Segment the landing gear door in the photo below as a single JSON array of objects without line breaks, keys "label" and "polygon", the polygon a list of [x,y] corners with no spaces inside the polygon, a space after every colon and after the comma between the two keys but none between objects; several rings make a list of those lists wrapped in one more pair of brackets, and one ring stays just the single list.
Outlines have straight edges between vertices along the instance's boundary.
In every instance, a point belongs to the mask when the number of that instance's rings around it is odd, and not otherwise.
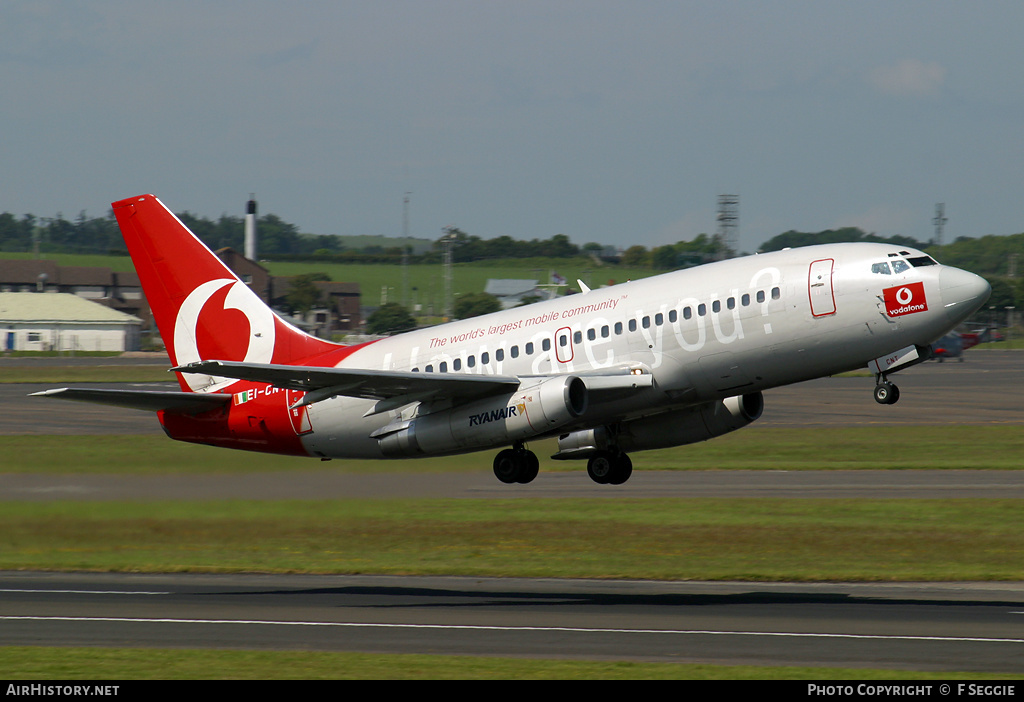
[{"label": "landing gear door", "polygon": [[808,287],[810,304],[812,316],[816,318],[832,315],[836,313],[836,307],[832,279],[832,275],[834,264],[834,259],[823,259],[814,262],[810,265]]}]

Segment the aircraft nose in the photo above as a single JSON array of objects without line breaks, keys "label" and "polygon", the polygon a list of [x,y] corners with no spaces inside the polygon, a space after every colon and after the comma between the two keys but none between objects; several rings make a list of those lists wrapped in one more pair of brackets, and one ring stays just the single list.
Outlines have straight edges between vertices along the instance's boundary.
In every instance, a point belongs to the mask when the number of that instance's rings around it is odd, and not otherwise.
[{"label": "aircraft nose", "polygon": [[939,285],[943,302],[948,318],[955,324],[962,322],[979,309],[989,297],[991,290],[991,286],[984,278],[964,270],[953,267],[944,267],[939,274]]}]

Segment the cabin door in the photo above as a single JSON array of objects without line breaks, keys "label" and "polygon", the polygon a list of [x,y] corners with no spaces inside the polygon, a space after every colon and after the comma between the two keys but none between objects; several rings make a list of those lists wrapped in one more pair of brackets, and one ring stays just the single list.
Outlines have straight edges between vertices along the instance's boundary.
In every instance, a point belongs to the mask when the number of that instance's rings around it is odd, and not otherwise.
[{"label": "cabin door", "polygon": [[825,259],[812,262],[810,266],[808,286],[811,311],[813,317],[817,318],[835,314],[836,308],[832,279],[834,259]]}]

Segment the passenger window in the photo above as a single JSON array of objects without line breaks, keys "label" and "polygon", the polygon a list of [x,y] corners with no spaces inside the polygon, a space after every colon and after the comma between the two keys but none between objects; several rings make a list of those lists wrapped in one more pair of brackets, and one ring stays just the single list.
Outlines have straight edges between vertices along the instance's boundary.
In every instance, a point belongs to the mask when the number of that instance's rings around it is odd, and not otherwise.
[{"label": "passenger window", "polygon": [[731,310],[735,309],[736,303],[735,298],[731,297],[727,299],[727,307],[730,311]]},{"label": "passenger window", "polygon": [[621,335],[623,332],[623,325],[621,322],[617,322],[614,326],[614,330],[616,335]]},{"label": "passenger window", "polygon": [[781,295],[781,291],[779,287],[775,287],[771,289],[772,300],[776,300],[780,299]]},{"label": "passenger window", "polygon": [[453,371],[457,371],[461,370],[462,364],[462,363],[461,359],[457,358],[453,360]]},{"label": "passenger window", "polygon": [[766,298],[765,293],[763,290],[762,291],[758,291],[756,295],[756,299],[758,303],[764,303]]},{"label": "passenger window", "polygon": [[642,324],[645,329],[650,327],[650,321],[651,321],[649,316],[644,316],[642,319]]},{"label": "passenger window", "polygon": [[741,304],[744,306],[749,306],[750,304],[750,295],[748,294],[744,294],[741,298]]},{"label": "passenger window", "polygon": [[670,323],[674,323],[677,322],[678,318],[678,314],[677,310],[674,309],[669,311],[669,319]]},{"label": "passenger window", "polygon": [[534,345],[532,342],[528,342],[525,347],[526,354],[531,356],[534,352]]},{"label": "passenger window", "polygon": [[519,354],[519,350],[518,345],[513,345],[510,350],[511,356],[513,359],[518,358]]},{"label": "passenger window", "polygon": [[425,372],[430,373],[434,372],[433,371],[433,366],[431,365],[427,365],[425,368]]},{"label": "passenger window", "polygon": [[872,265],[871,270],[872,274],[877,274],[890,275],[891,273],[888,262],[880,262]]},{"label": "passenger window", "polygon": [[468,358],[467,364],[469,368],[471,368],[475,367],[476,363],[475,356],[471,354]]},{"label": "passenger window", "polygon": [[574,343],[579,344],[582,340],[582,336],[581,332],[578,331],[573,334],[573,339]]},{"label": "passenger window", "polygon": [[609,326],[605,325],[601,327],[601,334],[602,338],[608,338],[610,334]]},{"label": "passenger window", "polygon": [[699,304],[697,309],[699,317],[700,316],[706,316],[707,310],[706,306],[704,303],[700,303],[702,304]]},{"label": "passenger window", "polygon": [[592,328],[591,328],[587,330],[587,336],[588,340],[592,341],[596,339],[596,329]]},{"label": "passenger window", "polygon": [[628,325],[629,331],[634,333],[637,329],[637,323],[636,319],[630,319]]},{"label": "passenger window", "polygon": [[715,313],[719,313],[721,310],[721,302],[718,300],[714,300],[712,304],[712,311]]},{"label": "passenger window", "polygon": [[497,362],[502,362],[504,359],[504,350],[502,349],[497,349],[495,353],[495,357]]},{"label": "passenger window", "polygon": [[543,352],[544,351],[549,351],[551,348],[551,343],[550,339],[544,338],[541,343]]},{"label": "passenger window", "polygon": [[439,366],[439,372],[444,373],[448,372],[447,371],[447,362],[441,362]]},{"label": "passenger window", "polygon": [[683,318],[687,320],[691,319],[692,317],[692,311],[690,307],[687,307],[683,309]]},{"label": "passenger window", "polygon": [[659,326],[663,325],[664,322],[664,318],[662,313],[657,313],[655,316],[655,324]]}]

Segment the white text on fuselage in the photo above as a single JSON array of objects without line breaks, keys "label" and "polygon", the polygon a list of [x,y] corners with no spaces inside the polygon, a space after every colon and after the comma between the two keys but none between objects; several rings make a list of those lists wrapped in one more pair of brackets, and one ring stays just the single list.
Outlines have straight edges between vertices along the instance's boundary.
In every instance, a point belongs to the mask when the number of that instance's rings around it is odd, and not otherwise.
[{"label": "white text on fuselage", "polygon": [[[776,268],[760,269],[751,279],[749,291],[733,288],[724,293],[682,298],[673,306],[663,302],[655,308],[640,306],[627,316],[600,315],[629,307],[626,295],[565,310],[550,310],[540,315],[531,315],[499,324],[485,324],[448,335],[431,337],[426,355],[421,357],[421,346],[412,348],[408,367],[435,372],[456,372],[476,374],[502,374],[507,363],[521,373],[541,374],[574,371],[581,368],[602,368],[612,366],[624,356],[641,359],[654,369],[661,365],[668,338],[672,339],[678,348],[689,353],[701,352],[711,341],[729,345],[745,338],[744,323],[767,335],[773,334],[769,318],[770,304],[778,301],[781,272]],[[391,357],[388,353],[383,367],[390,367]],[[521,370],[525,361],[530,363],[529,370]],[[465,344],[469,341],[477,342],[472,348]]]}]

